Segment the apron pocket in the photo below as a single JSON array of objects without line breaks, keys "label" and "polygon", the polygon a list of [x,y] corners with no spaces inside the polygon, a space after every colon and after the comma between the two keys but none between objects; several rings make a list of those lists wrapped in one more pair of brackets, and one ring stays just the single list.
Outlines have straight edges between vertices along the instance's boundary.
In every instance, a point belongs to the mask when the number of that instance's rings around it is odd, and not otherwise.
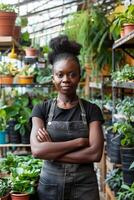
[{"label": "apron pocket", "polygon": [[40,181],[38,187],[37,191],[39,199],[40,200],[58,200],[58,188],[57,184],[44,184],[41,182]]},{"label": "apron pocket", "polygon": [[91,184],[75,184],[74,193],[74,199],[77,200],[100,200],[99,196],[98,185],[95,183]]}]

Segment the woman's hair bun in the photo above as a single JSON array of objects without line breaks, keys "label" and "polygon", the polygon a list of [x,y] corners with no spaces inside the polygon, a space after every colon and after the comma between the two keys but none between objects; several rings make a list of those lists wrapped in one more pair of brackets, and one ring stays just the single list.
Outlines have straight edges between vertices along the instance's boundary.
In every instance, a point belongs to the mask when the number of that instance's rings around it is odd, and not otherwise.
[{"label": "woman's hair bun", "polygon": [[74,41],[70,41],[66,35],[61,35],[59,36],[54,38],[50,40],[50,41],[49,45],[52,50],[53,53],[57,55],[63,53],[68,53],[72,54],[76,56],[80,54],[80,50],[82,46],[78,43]]}]

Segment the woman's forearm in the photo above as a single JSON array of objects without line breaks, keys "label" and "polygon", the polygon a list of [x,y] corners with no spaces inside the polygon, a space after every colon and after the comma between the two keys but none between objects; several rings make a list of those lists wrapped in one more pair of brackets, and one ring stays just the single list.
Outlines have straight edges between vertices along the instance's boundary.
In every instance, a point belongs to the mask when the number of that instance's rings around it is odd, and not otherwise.
[{"label": "woman's forearm", "polygon": [[44,142],[40,143],[35,140],[31,139],[31,146],[32,154],[36,157],[43,159],[54,160],[58,158],[59,157],[63,156],[63,155],[68,153],[79,149],[88,145],[88,139],[83,138],[80,138],[69,141],[63,142]]},{"label": "woman's forearm", "polygon": [[70,152],[57,159],[56,161],[62,162],[73,163],[83,163],[98,162],[100,161],[102,154],[102,149],[95,151],[97,150],[92,147],[85,147],[79,150],[76,150],[72,152]]}]

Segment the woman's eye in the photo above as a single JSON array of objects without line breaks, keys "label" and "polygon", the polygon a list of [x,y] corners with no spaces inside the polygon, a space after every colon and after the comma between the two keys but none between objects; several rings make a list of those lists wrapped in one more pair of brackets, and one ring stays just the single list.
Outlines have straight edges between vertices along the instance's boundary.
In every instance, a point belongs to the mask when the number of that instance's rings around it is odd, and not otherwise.
[{"label": "woman's eye", "polygon": [[77,76],[77,73],[76,72],[72,72],[68,75],[72,78],[73,78]]},{"label": "woman's eye", "polygon": [[58,79],[59,78],[62,78],[63,76],[63,74],[57,74]]}]

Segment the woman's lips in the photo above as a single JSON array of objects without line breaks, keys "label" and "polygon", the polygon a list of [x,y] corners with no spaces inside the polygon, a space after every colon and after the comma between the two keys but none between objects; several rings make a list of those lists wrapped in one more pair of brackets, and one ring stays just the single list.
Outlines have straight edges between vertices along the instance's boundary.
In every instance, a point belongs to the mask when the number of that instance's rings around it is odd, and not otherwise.
[{"label": "woman's lips", "polygon": [[70,89],[72,87],[70,86],[62,86],[62,89]]}]

